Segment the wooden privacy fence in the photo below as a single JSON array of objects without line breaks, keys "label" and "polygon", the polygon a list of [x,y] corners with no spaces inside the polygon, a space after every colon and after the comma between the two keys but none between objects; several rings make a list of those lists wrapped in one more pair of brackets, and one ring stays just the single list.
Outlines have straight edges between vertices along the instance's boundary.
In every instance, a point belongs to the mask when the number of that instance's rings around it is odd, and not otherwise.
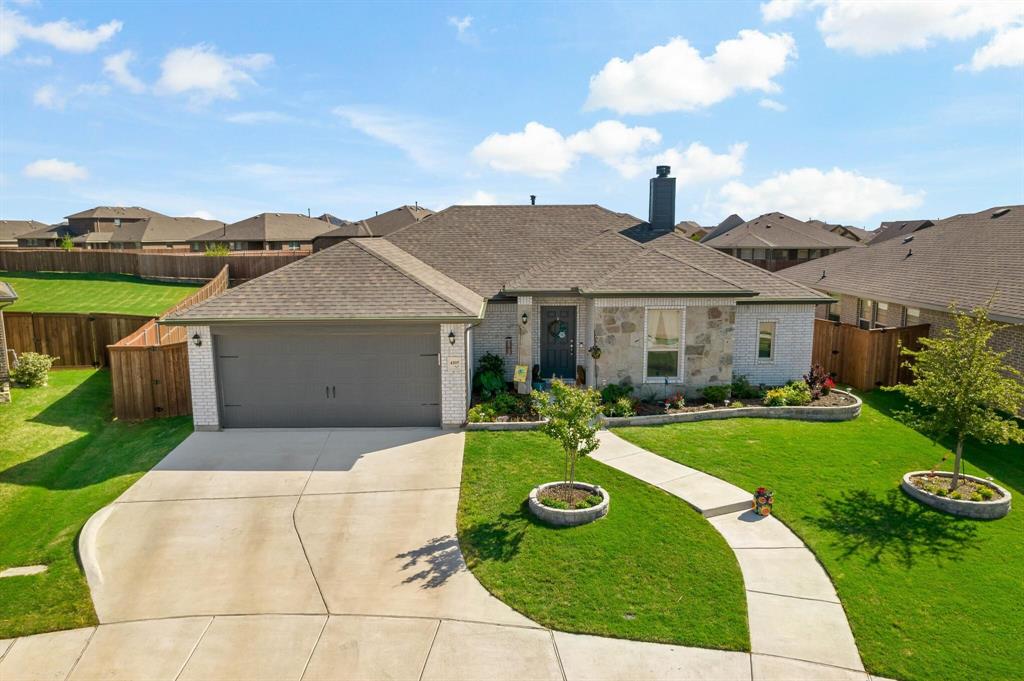
[{"label": "wooden privacy fence", "polygon": [[919,349],[919,338],[928,335],[929,324],[883,329],[863,330],[856,326],[815,318],[812,357],[812,364],[819,364],[839,380],[861,390],[871,390],[878,386],[893,385],[911,380],[910,372],[902,366],[904,359],[900,353],[900,347]]},{"label": "wooden privacy fence", "polygon": [[10,248],[0,250],[0,270],[43,272],[87,272],[128,274],[152,279],[171,280],[206,281],[215,277],[224,267],[229,265],[232,278],[238,282],[258,277],[305,257],[309,253],[275,252],[257,252],[235,253],[224,256],[209,256],[202,253],[105,250],[79,250]]},{"label": "wooden privacy fence", "polygon": [[[149,320],[144,326],[107,347],[109,353],[115,416],[120,419],[135,420],[191,414],[190,385],[186,328],[181,326],[164,326],[157,320]],[[229,268],[226,264],[206,285],[164,313],[164,315],[191,307],[226,290],[229,282]]]},{"label": "wooden privacy fence", "polygon": [[99,367],[108,365],[107,346],[125,335],[134,333],[152,319],[146,316],[111,314],[43,313],[8,311],[2,315],[8,347],[17,353],[32,352],[48,354],[59,358],[53,365],[59,367]]}]

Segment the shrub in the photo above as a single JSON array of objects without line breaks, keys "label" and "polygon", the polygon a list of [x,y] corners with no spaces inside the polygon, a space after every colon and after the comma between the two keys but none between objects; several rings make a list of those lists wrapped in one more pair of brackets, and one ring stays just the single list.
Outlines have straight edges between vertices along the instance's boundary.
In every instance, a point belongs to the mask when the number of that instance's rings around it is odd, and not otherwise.
[{"label": "shrub", "polygon": [[603,405],[602,411],[605,416],[612,417],[625,417],[634,416],[636,412],[632,400],[628,397],[621,397],[611,403]]},{"label": "shrub", "polygon": [[722,402],[730,397],[730,386],[722,385],[717,385],[713,386],[708,386],[702,389],[702,395],[708,402],[717,403]]},{"label": "shrub", "polygon": [[621,383],[617,384],[610,384],[601,389],[601,399],[604,404],[610,404],[615,403],[622,398],[628,398],[633,393],[634,387],[627,383]]},{"label": "shrub", "polygon": [[749,399],[759,399],[764,396],[765,392],[762,386],[752,386],[745,375],[741,375],[734,378],[731,384],[731,395],[736,398]]},{"label": "shrub", "polygon": [[37,387],[46,386],[48,381],[48,375],[53,363],[59,358],[32,352],[25,352],[18,356],[18,360],[10,370],[10,379],[20,385],[27,387]]},{"label": "shrub", "polygon": [[981,494],[977,492],[975,492],[971,494],[970,499],[972,501],[978,502],[983,501],[983,498]]},{"label": "shrub", "polygon": [[66,234],[61,239],[60,248],[65,251],[72,251],[74,247],[74,244],[71,236]]},{"label": "shrub", "polygon": [[472,423],[485,422],[492,422],[496,420],[497,416],[497,412],[492,404],[485,402],[475,405],[469,409],[467,416],[468,421]]},{"label": "shrub", "polygon": [[480,360],[473,379],[474,387],[484,399],[489,399],[507,390],[507,385],[504,378],[504,361],[501,357],[488,352]]},{"label": "shrub", "polygon": [[948,496],[953,499],[958,500],[962,499],[962,494],[958,491],[954,491]]},{"label": "shrub", "polygon": [[762,402],[766,406],[803,406],[811,403],[811,394],[809,389],[806,384],[794,382],[788,385],[768,390]]},{"label": "shrub", "polygon": [[731,408],[739,408],[744,406],[744,404],[737,400],[732,402],[731,402],[729,406]]},{"label": "shrub", "polygon": [[505,392],[495,396],[491,403],[495,411],[499,414],[513,414],[518,413],[519,403],[515,395]]},{"label": "shrub", "polygon": [[786,402],[788,394],[788,388],[782,387],[768,390],[763,399],[763,404],[766,406],[786,406]]},{"label": "shrub", "polygon": [[994,491],[988,487],[982,486],[977,488],[976,493],[980,495],[984,500],[991,500],[994,496]]},{"label": "shrub", "polygon": [[205,247],[205,255],[210,256],[226,256],[230,254],[230,250],[227,244],[221,243],[207,243]]},{"label": "shrub", "polygon": [[569,505],[565,500],[549,497],[541,497],[539,502],[543,505],[552,508],[564,510],[569,509]]},{"label": "shrub", "polygon": [[809,372],[803,376],[804,381],[810,391],[812,399],[820,399],[823,395],[828,395],[834,385],[830,375],[824,369],[819,363],[812,366]]}]

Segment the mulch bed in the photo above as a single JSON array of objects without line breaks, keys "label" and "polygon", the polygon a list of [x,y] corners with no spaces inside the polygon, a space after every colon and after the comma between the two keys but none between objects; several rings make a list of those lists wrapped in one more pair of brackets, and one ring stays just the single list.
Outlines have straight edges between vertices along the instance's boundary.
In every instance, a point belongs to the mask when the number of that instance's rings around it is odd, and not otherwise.
[{"label": "mulch bed", "polygon": [[589,497],[594,495],[595,493],[589,490],[564,484],[557,485],[545,488],[539,496],[540,500],[549,499],[555,499],[568,503],[572,506],[578,505]]},{"label": "mulch bed", "polygon": [[950,489],[951,478],[944,476],[921,475],[911,477],[910,482],[916,487],[932,494],[940,496],[950,496],[956,491],[962,500],[979,501],[972,496],[979,494],[979,489],[987,489],[992,493],[990,497],[982,500],[994,500],[1002,498],[1001,492],[994,487],[961,477],[958,487],[954,490]]},{"label": "mulch bed", "polygon": [[[635,407],[636,415],[643,416],[684,413],[733,408],[737,401],[742,403],[742,406],[763,406],[759,398],[732,400],[729,408],[723,403],[710,403],[700,399],[686,400],[685,406],[666,409],[663,402],[638,402]],[[855,399],[848,395],[833,391],[817,400],[813,400],[808,406],[822,407],[845,406],[855,404]]]}]

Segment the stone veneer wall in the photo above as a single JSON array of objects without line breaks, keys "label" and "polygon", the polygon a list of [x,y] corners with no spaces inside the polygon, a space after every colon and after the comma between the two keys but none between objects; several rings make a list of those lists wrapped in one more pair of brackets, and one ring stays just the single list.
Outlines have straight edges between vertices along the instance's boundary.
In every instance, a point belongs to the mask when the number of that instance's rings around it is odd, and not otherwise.
[{"label": "stone veneer wall", "polygon": [[[471,371],[475,369],[484,354],[491,353],[503,358],[505,362],[505,379],[511,382],[518,357],[519,333],[518,326],[521,325],[515,301],[507,303],[488,303],[484,318],[481,323],[473,327]],[[506,338],[511,339],[507,345]],[[510,352],[505,351],[510,348]]]},{"label": "stone veneer wall", "polygon": [[736,316],[736,305],[720,305],[718,306],[690,306],[686,308],[684,381],[687,394],[698,392],[701,386],[730,384],[732,380]]},{"label": "stone veneer wall", "polygon": [[645,307],[636,306],[598,307],[595,311],[594,334],[594,344],[601,348],[602,354],[596,361],[596,386],[600,387],[612,383],[629,382],[638,387],[643,381],[644,324]]},{"label": "stone veneer wall", "polygon": [[[469,387],[469,369],[466,365],[469,359],[467,351],[466,336],[469,325],[463,324],[440,324],[441,396],[441,416],[442,426],[451,427],[461,426],[465,421],[470,394]],[[451,344],[448,337],[449,333],[454,333],[455,343]]]},{"label": "stone veneer wall", "polygon": [[[794,379],[799,379],[809,370],[811,359],[815,306],[807,304],[741,304],[736,307],[735,342],[733,353],[733,376],[745,375],[752,384],[778,385]],[[776,321],[776,330],[774,356],[770,361],[757,359],[758,325],[760,321]]]},{"label": "stone veneer wall", "polygon": [[198,334],[203,344],[197,348],[191,341],[187,343],[194,427],[198,431],[220,430],[220,426],[215,369],[215,353],[213,337],[209,326],[188,326],[186,335],[189,339]]}]

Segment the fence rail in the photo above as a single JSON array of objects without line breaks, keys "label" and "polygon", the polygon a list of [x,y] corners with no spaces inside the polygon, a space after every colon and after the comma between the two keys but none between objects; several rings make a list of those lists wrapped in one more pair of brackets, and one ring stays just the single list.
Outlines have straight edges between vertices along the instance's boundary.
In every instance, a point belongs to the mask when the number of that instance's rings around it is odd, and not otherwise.
[{"label": "fence rail", "polygon": [[920,338],[928,335],[929,324],[895,328],[864,330],[856,326],[815,318],[812,357],[812,363],[821,365],[825,370],[833,374],[841,381],[861,390],[870,390],[876,387],[906,382],[912,379],[909,372],[903,365],[900,348],[918,349]]},{"label": "fence rail", "polygon": [[7,311],[3,315],[7,346],[18,354],[29,352],[42,353],[58,357],[53,366],[60,367],[96,367],[107,366],[109,362],[107,346],[123,336],[133,334],[152,319],[146,316],[112,314],[46,313]]},{"label": "fence rail", "polygon": [[[186,326],[162,326],[158,320],[152,319],[140,328],[107,347],[110,361],[115,416],[120,419],[136,420],[191,414],[191,409]],[[229,281],[229,268],[226,264],[215,276],[200,289],[168,310],[164,314],[186,309],[227,290]]]},{"label": "fence rail", "polygon": [[206,281],[215,277],[228,264],[233,281],[243,281],[258,277],[305,257],[308,253],[261,252],[248,254],[236,253],[223,256],[209,256],[201,253],[101,250],[79,250],[11,248],[0,250],[0,270],[44,272],[88,272],[129,274],[151,279],[167,280]]}]

